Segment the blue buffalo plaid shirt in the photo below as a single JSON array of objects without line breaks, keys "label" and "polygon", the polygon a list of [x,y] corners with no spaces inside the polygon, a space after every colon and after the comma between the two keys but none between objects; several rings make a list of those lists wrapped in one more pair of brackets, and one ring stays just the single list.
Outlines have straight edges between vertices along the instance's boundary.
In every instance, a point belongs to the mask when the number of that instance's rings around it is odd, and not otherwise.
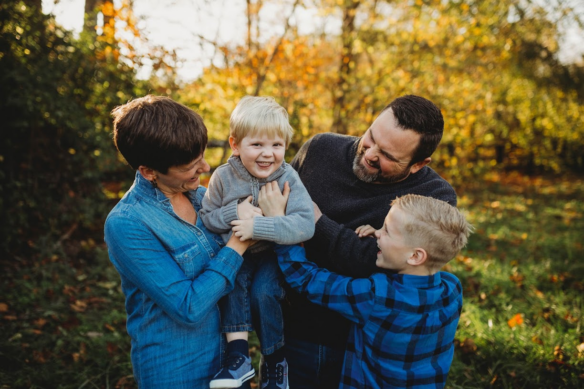
[{"label": "blue buffalo plaid shirt", "polygon": [[392,273],[382,270],[368,278],[355,279],[333,273],[306,260],[304,248],[297,246],[275,246],[280,266],[287,281],[292,288],[303,294],[312,302],[326,307],[343,315],[353,322],[346,350],[340,388],[444,388],[454,352],[453,342],[462,306],[462,288],[458,279],[450,273],[440,272],[430,276],[417,276]]}]

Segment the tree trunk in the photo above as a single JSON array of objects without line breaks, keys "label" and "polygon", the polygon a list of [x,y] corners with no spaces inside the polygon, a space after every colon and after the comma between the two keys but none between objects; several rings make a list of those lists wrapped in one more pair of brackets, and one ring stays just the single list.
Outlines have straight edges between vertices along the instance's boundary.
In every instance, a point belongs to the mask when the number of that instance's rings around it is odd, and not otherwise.
[{"label": "tree trunk", "polygon": [[[104,10],[108,9],[113,11],[113,0],[85,0],[85,8],[84,27],[84,31],[88,32],[92,34],[96,34],[97,22],[97,17],[100,12],[102,12],[104,18],[103,22],[103,26],[110,26],[109,28],[114,28],[113,20],[114,18],[112,12],[103,12]],[[109,32],[113,35],[113,31]]]},{"label": "tree trunk", "polygon": [[91,34],[96,34],[97,18],[97,13],[98,15],[97,9],[101,4],[101,0],[85,0],[84,24],[83,30]]},{"label": "tree trunk", "polygon": [[359,0],[345,0],[343,7],[343,22],[341,35],[342,43],[342,49],[340,58],[339,75],[336,88],[334,92],[333,122],[331,131],[342,134],[347,134],[348,130],[347,120],[347,102],[346,97],[351,85],[351,78],[355,65],[355,57],[353,50],[355,23],[355,18],[357,9],[361,3]]}]

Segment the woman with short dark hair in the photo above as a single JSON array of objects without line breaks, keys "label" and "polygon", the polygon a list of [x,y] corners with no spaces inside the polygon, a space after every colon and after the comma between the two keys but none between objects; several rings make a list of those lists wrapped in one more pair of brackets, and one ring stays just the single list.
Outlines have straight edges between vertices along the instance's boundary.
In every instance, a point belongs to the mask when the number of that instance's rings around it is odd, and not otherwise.
[{"label": "woman with short dark hair", "polygon": [[220,320],[217,301],[232,289],[234,280],[242,262],[242,255],[251,241],[242,242],[234,235],[223,248],[221,237],[207,230],[197,215],[206,189],[200,185],[199,176],[211,169],[203,157],[207,142],[207,130],[200,115],[167,97],[146,96],[114,109],[114,141],[121,154],[136,172],[134,184],[109,214],[105,226],[105,239],[111,261],[121,276],[122,289],[126,297],[127,328],[132,344],[131,356],[135,378],[140,388],[207,388],[214,373],[219,370],[224,339],[220,332]]}]

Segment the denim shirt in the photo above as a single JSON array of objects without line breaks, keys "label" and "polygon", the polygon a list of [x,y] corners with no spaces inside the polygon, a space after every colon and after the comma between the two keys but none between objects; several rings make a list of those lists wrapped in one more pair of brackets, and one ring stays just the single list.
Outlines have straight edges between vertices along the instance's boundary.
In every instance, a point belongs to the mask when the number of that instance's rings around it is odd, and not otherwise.
[{"label": "denim shirt", "polygon": [[[123,292],[126,298],[127,330],[131,338],[131,356],[135,378],[140,388],[208,388],[212,376],[219,370],[224,340],[220,332],[220,319],[217,301],[232,289],[234,280],[243,258],[231,248],[224,247],[221,237],[207,230],[198,216],[196,225],[188,223],[175,214],[168,198],[137,172],[133,186],[108,215],[105,225],[105,237],[110,259],[120,275]],[[201,187],[187,193],[196,211],[199,211],[206,188]]]}]

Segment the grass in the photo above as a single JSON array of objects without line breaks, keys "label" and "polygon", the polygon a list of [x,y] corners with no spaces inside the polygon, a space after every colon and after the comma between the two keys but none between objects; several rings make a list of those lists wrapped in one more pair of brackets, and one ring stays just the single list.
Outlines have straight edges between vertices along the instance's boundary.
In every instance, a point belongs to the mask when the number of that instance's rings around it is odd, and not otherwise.
[{"label": "grass", "polygon": [[[464,209],[478,231],[471,237],[468,247],[446,268],[461,278],[465,291],[464,306],[455,343],[456,351],[448,383],[448,388],[584,388],[584,336],[582,332],[584,295],[584,183],[583,179],[559,180],[508,175],[489,177],[459,188],[459,206]],[[13,260],[1,259],[3,272],[0,298],[0,388],[135,388],[129,355],[130,343],[125,330],[124,298],[121,292],[118,275],[110,264],[102,241],[101,226],[93,231],[78,231],[68,240],[56,245],[52,242],[28,242],[38,255]],[[252,353],[257,364],[259,358],[256,337],[252,336]]]},{"label": "grass", "polygon": [[584,386],[584,337],[582,331],[583,318],[584,264],[583,260],[584,214],[584,185],[581,180],[561,181],[527,178],[513,175],[505,177],[494,177],[484,191],[485,181],[461,191],[459,206],[467,210],[468,218],[478,228],[466,250],[447,267],[460,278],[464,287],[464,306],[456,338],[456,352],[449,380],[450,388],[578,388]]}]

